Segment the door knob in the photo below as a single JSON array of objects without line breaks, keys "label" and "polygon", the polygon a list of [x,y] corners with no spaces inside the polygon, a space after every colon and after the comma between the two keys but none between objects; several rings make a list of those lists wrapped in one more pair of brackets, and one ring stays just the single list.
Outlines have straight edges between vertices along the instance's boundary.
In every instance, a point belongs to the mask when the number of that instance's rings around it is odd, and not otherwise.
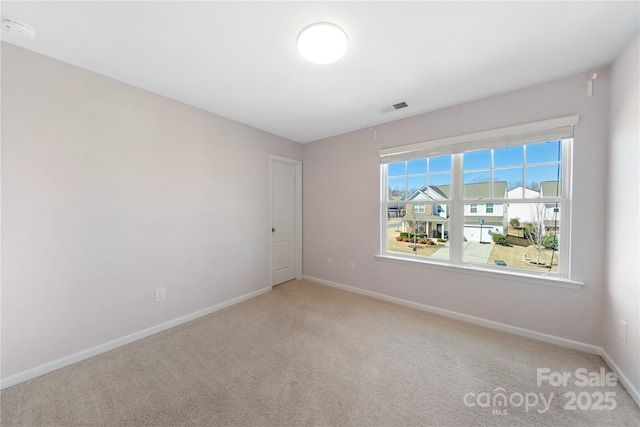
[{"label": "door knob", "polygon": [[275,228],[272,227],[271,231],[274,232],[276,231]]}]

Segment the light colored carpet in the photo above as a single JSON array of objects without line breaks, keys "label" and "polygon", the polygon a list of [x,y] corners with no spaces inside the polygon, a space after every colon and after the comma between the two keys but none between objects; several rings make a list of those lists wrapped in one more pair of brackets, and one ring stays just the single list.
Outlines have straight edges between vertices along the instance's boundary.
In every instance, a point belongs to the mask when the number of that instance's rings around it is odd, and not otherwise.
[{"label": "light colored carpet", "polygon": [[[304,281],[294,281],[279,286],[271,292],[213,314],[5,390],[1,392],[1,426],[79,426],[92,425],[135,426],[273,426],[288,425],[375,426],[490,426],[494,425],[601,426],[639,425],[640,410],[621,386],[577,387],[572,377],[567,387],[536,386],[536,368],[549,368],[553,372],[573,372],[582,367],[593,373],[606,366],[600,357],[472,325],[401,306]],[[590,407],[598,398],[596,392],[614,393],[614,410],[564,409],[569,400],[565,392],[588,393],[581,397],[581,406]],[[516,406],[528,393],[553,397],[548,412],[537,413],[544,408],[543,402],[526,410],[524,405]],[[493,397],[500,387],[512,401],[505,406],[477,407],[487,396]]]}]

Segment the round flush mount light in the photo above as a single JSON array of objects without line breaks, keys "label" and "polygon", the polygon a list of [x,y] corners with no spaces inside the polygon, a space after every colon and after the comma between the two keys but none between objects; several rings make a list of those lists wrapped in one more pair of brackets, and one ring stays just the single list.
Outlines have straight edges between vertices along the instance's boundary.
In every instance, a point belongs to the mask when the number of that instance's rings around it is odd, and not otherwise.
[{"label": "round flush mount light", "polygon": [[335,24],[322,22],[310,25],[304,28],[297,37],[297,48],[301,56],[308,61],[315,64],[328,64],[336,61],[342,57],[346,51],[348,46],[348,39],[345,32]]}]

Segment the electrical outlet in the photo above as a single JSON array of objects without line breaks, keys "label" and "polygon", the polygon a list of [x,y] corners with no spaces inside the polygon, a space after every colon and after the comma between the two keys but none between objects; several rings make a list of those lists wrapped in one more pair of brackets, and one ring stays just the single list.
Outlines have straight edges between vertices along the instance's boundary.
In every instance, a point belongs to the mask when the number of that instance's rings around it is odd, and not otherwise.
[{"label": "electrical outlet", "polygon": [[328,266],[332,266],[333,265],[333,261],[332,258],[328,258],[328,261],[327,262]]},{"label": "electrical outlet", "polygon": [[159,288],[155,289],[155,302],[159,302],[165,300],[166,298],[166,293],[165,288]]},{"label": "electrical outlet", "polygon": [[627,323],[622,320],[620,320],[620,335],[622,339],[626,342],[627,340]]},{"label": "electrical outlet", "polygon": [[352,261],[350,261],[349,264],[349,270],[351,271],[355,271],[355,263]]}]

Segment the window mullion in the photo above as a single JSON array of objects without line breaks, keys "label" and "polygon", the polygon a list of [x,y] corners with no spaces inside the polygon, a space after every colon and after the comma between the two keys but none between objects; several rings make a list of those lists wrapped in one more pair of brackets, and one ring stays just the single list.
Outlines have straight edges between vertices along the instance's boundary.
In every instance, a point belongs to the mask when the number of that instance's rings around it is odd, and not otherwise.
[{"label": "window mullion", "polygon": [[380,249],[383,254],[387,252],[388,248],[387,240],[388,232],[388,208],[389,204],[388,199],[389,198],[388,191],[388,165],[384,164],[381,168],[381,199],[380,226],[379,228],[380,232]]},{"label": "window mullion", "polygon": [[451,210],[451,214],[449,219],[450,223],[449,250],[450,261],[454,264],[462,264],[464,221],[463,184],[462,158],[462,154],[453,155],[452,175]]},{"label": "window mullion", "polygon": [[571,227],[571,221],[572,191],[571,187],[572,167],[572,155],[573,139],[567,139],[562,145],[562,197],[560,203],[562,226],[560,236],[561,240],[560,245],[560,254],[563,258],[559,273],[567,277],[570,277],[571,267],[571,246],[570,239],[572,234]]}]

